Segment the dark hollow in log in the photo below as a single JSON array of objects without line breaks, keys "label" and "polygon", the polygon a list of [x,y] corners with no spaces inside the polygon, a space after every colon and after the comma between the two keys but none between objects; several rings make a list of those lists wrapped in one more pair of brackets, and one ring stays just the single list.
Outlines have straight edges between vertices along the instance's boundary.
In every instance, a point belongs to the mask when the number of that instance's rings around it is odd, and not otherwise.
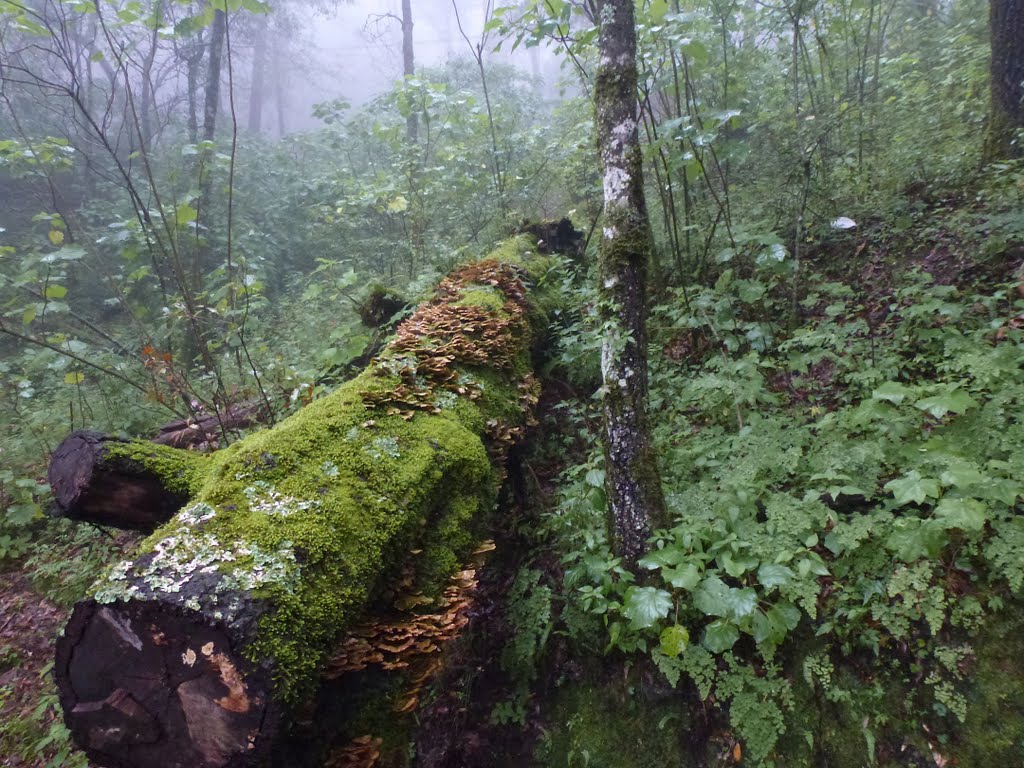
[{"label": "dark hollow in log", "polygon": [[51,459],[48,477],[60,515],[75,520],[146,532],[151,532],[171,518],[189,499],[191,478],[204,464],[205,457],[150,444],[144,441],[126,440],[87,430],[72,433],[58,446]]},{"label": "dark hollow in log", "polygon": [[95,763],[127,768],[221,768],[256,765],[272,747],[280,724],[311,691],[338,636],[354,625],[393,575],[414,563],[412,589],[436,595],[478,538],[482,513],[492,509],[508,452],[528,426],[539,388],[532,372],[533,343],[545,317],[528,295],[534,276],[546,272],[545,260],[533,259],[528,269],[514,264],[532,244],[517,237],[488,260],[462,267],[442,282],[436,299],[421,306],[399,329],[385,350],[363,374],[268,430],[258,432],[210,456],[135,441],[103,443],[97,462],[116,465],[112,455],[167,473],[162,483],[182,489],[189,503],[141,544],[138,555],[114,567],[75,608],[66,633],[58,642],[55,670],[66,720],[76,741]]}]

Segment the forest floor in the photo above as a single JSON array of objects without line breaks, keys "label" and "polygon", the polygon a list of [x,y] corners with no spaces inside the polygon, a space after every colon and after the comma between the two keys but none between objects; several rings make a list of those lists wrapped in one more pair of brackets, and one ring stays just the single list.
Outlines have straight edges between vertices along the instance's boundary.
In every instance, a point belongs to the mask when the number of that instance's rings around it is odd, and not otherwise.
[{"label": "forest floor", "polygon": [[[498,551],[480,574],[480,583],[466,634],[449,649],[444,668],[418,718],[422,735],[416,763],[424,768],[495,768],[529,765],[537,743],[544,738],[551,707],[544,694],[553,692],[557,680],[581,676],[580,663],[568,655],[564,642],[551,642],[540,680],[526,693],[501,669],[501,655],[519,629],[506,613],[506,597],[515,587],[513,580],[529,546],[530,508],[551,493],[564,464],[580,457],[562,455],[560,459],[529,467],[520,474],[532,487],[513,502],[506,530],[496,532]],[[72,603],[104,566],[132,545],[131,536],[110,537],[95,531],[70,534],[68,526],[55,533],[50,523],[45,545],[30,558],[11,562],[0,568],[0,768],[86,767],[89,763],[72,748],[60,715],[50,671],[55,639]],[[1019,258],[990,259],[982,269],[955,236],[940,232],[915,240],[910,232],[894,238],[880,222],[808,250],[807,261],[828,277],[848,283],[860,296],[865,317],[872,326],[892,308],[895,264],[902,270],[915,267],[930,274],[941,285],[993,285],[1010,280]],[[557,555],[532,561],[553,584],[559,580],[561,568]]]},{"label": "forest floor", "polygon": [[[50,706],[37,713],[47,696],[52,696],[53,687],[46,674],[52,664],[56,635],[68,612],[55,605],[40,594],[16,567],[0,574],[0,671],[0,702],[0,764],[6,768],[34,768],[46,765],[43,759],[26,760],[17,753],[22,751],[16,741],[44,738],[52,721],[59,716]],[[25,724],[22,728],[13,727],[18,723]]]}]

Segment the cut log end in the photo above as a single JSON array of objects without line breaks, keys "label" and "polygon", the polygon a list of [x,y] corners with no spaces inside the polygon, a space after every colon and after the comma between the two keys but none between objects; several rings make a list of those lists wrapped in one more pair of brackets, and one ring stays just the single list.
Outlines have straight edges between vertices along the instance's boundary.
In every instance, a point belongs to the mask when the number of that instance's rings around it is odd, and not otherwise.
[{"label": "cut log end", "polygon": [[55,671],[66,721],[76,741],[96,763],[111,766],[150,766],[154,768],[222,768],[257,764],[270,746],[260,737],[280,715],[264,675],[238,654],[229,636],[198,612],[170,609],[166,603],[142,601],[104,605],[90,600],[78,604],[63,636],[58,643]]},{"label": "cut log end", "polygon": [[109,446],[128,442],[93,431],[77,431],[68,436],[54,452],[49,468],[48,477],[60,515],[75,520],[150,533],[169,519],[187,501],[186,497],[169,491],[163,479],[143,468],[121,460],[109,460]]}]

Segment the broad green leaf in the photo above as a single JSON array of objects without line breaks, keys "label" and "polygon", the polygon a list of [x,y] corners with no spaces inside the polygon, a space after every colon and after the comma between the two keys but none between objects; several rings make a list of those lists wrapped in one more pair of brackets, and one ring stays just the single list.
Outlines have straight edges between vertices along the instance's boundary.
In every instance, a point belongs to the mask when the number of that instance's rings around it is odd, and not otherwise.
[{"label": "broad green leaf", "polygon": [[68,291],[66,287],[56,284],[47,286],[44,296],[49,299],[61,299],[65,297]]},{"label": "broad green leaf", "polygon": [[696,565],[691,562],[676,568],[668,567],[664,567],[661,572],[662,578],[674,588],[691,591],[696,587],[700,580],[701,574]]},{"label": "broad green leaf", "polygon": [[64,233],[58,229],[51,229],[48,234],[48,238],[51,243],[56,246],[63,244],[65,237]]},{"label": "broad green leaf", "polygon": [[34,305],[26,308],[22,315],[22,321],[24,325],[30,325],[37,316],[37,310]]},{"label": "broad green leaf", "polygon": [[717,561],[724,571],[731,577],[738,579],[758,565],[759,561],[757,558],[726,551],[718,556]]},{"label": "broad green leaf", "polygon": [[966,392],[958,388],[954,388],[948,392],[919,400],[914,404],[916,408],[927,412],[936,418],[940,419],[951,413],[961,414],[972,408],[977,407],[978,403]]},{"label": "broad green leaf", "polygon": [[903,477],[895,479],[885,484],[884,489],[892,492],[898,505],[902,506],[909,503],[923,504],[928,498],[938,498],[940,494],[939,482],[933,478],[924,478],[915,470]]},{"label": "broad green leaf", "polygon": [[54,252],[43,255],[40,259],[41,263],[50,264],[57,263],[63,261],[74,261],[81,260],[86,254],[83,248],[76,246],[67,246],[67,245]]},{"label": "broad green leaf", "polygon": [[909,563],[924,557],[936,558],[948,541],[948,537],[941,523],[937,521],[912,518],[900,518],[893,521],[892,530],[885,542],[887,548],[896,554],[899,559]]},{"label": "broad green leaf", "polygon": [[724,619],[719,619],[706,626],[702,643],[705,648],[713,653],[721,653],[732,648],[739,638],[739,631],[733,623]]},{"label": "broad green leaf", "polygon": [[389,213],[398,213],[406,211],[409,207],[407,199],[403,196],[399,195],[389,202],[387,209]]},{"label": "broad green leaf", "polygon": [[630,620],[633,628],[640,629],[651,627],[667,615],[674,606],[670,594],[663,590],[652,587],[643,587],[631,586],[626,592],[624,602],[623,614]]},{"label": "broad green leaf", "polygon": [[688,630],[684,627],[680,625],[672,625],[664,629],[660,635],[660,651],[671,658],[676,658],[688,647],[690,638]]},{"label": "broad green leaf", "polygon": [[900,383],[890,381],[883,384],[877,388],[872,393],[872,398],[891,402],[897,405],[901,404],[906,398],[915,394],[913,390]]},{"label": "broad green leaf", "polygon": [[178,205],[175,211],[175,220],[178,227],[188,223],[197,221],[198,213],[197,209],[192,206],[189,203],[185,202]]},{"label": "broad green leaf", "polygon": [[940,475],[940,481],[944,487],[953,486],[959,488],[963,488],[985,482],[986,478],[977,468],[975,465],[967,463],[958,463],[950,466]]},{"label": "broad green leaf", "polygon": [[768,588],[778,586],[783,586],[791,582],[794,576],[792,569],[785,565],[769,564],[762,564],[758,571],[758,581],[763,587]]},{"label": "broad green leaf", "polygon": [[84,374],[80,372],[71,372],[64,375],[64,383],[72,385],[77,385],[83,382],[85,378]]},{"label": "broad green leaf", "polygon": [[975,532],[983,529],[988,519],[988,507],[982,502],[975,499],[965,498],[946,498],[940,500],[935,509],[935,518],[942,522],[945,528],[955,528],[968,532]]},{"label": "broad green leaf", "polygon": [[751,588],[734,588],[727,585],[718,576],[712,576],[705,579],[694,593],[694,606],[706,615],[713,616],[719,616],[738,619],[748,615],[753,611],[756,605],[756,592]]},{"label": "broad green leaf", "polygon": [[605,482],[605,470],[601,469],[590,469],[585,476],[585,482],[592,487],[603,487]]}]

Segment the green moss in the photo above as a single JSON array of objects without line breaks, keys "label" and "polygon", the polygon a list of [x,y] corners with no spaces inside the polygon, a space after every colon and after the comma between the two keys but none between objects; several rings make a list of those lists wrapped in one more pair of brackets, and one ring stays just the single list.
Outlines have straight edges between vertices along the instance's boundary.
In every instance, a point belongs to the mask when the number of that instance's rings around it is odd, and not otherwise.
[{"label": "green moss", "polygon": [[461,297],[452,303],[458,306],[478,306],[492,311],[499,317],[507,317],[504,307],[507,300],[499,290],[489,288],[482,288],[464,289],[461,293]]},{"label": "green moss", "polygon": [[157,477],[165,489],[176,495],[190,496],[197,492],[212,464],[211,456],[169,447],[142,440],[132,440],[123,442],[108,442],[103,445],[107,461],[124,462],[135,469],[141,468]]},{"label": "green moss", "polygon": [[658,701],[647,700],[630,682],[618,677],[567,683],[557,696],[549,718],[549,728],[537,751],[537,763],[548,768],[636,768],[640,766],[669,766],[687,768],[694,765],[685,747],[689,722],[685,704],[676,698]]},{"label": "green moss", "polygon": [[1001,766],[1024,765],[1024,686],[1021,682],[1024,677],[1024,621],[1021,617],[1019,604],[1014,604],[1002,615],[991,618],[974,641],[975,662],[968,674],[969,684],[965,691],[967,699],[967,717],[951,745],[944,750],[953,760],[953,764],[964,766]]}]

